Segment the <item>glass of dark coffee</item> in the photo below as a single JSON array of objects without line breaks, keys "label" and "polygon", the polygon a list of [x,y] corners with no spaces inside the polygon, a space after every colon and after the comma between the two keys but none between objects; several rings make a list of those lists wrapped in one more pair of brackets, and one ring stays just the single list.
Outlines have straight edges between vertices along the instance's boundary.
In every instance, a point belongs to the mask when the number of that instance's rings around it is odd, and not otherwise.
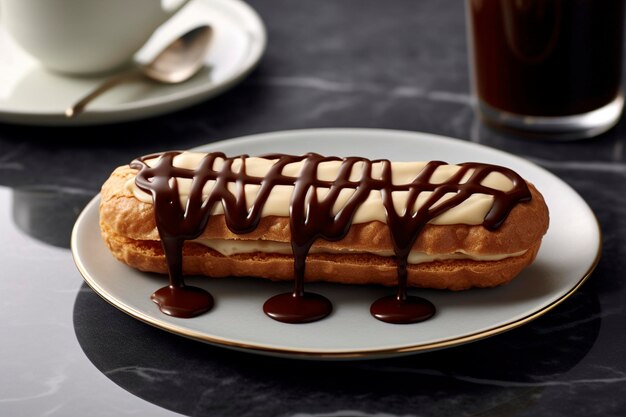
[{"label": "glass of dark coffee", "polygon": [[609,129],[616,124],[621,115],[624,101],[621,89],[621,72],[624,20],[624,0],[466,0],[473,87],[479,114],[489,124],[542,137],[561,139],[575,139],[595,136]]}]

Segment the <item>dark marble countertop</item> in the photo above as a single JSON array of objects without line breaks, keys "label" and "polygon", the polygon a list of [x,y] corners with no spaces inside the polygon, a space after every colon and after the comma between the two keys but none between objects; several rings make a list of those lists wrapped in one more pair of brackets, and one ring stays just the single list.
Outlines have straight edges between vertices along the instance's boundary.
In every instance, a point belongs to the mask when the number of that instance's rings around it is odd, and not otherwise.
[{"label": "dark marble countertop", "polygon": [[[267,25],[269,48],[258,68],[239,85],[217,98],[175,113],[136,122],[96,127],[64,128],[0,125],[0,376],[0,416],[85,416],[162,415],[259,416],[380,417],[403,416],[622,416],[626,414],[626,286],[626,172],[625,157],[626,123],[620,122],[612,131],[591,140],[566,143],[552,143],[515,138],[486,128],[474,114],[470,99],[463,3],[456,0],[395,1],[355,0],[307,2],[250,0]],[[351,127],[396,129],[434,133],[488,145],[527,158],[557,175],[575,189],[593,209],[603,230],[603,254],[595,273],[573,296],[539,319],[507,333],[459,347],[393,359],[349,362],[321,362],[280,359],[226,350],[178,337],[141,323],[110,306],[84,284],[69,251],[69,233],[77,215],[115,166],[127,163],[135,156],[165,149],[181,149],[253,133],[316,127]]]}]

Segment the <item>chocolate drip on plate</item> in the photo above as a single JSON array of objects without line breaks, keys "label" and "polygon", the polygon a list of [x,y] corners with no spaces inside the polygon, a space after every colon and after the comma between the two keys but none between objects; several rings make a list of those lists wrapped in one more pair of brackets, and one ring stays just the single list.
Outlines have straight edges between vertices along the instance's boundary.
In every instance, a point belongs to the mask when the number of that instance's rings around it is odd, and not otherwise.
[{"label": "chocolate drip on plate", "polygon": [[[182,275],[183,241],[198,238],[204,230],[215,204],[222,204],[227,226],[233,233],[242,234],[255,230],[261,220],[263,208],[273,188],[279,185],[294,186],[290,203],[291,244],[294,258],[294,291],[270,298],[263,307],[266,314],[276,320],[291,323],[301,323],[319,320],[332,312],[332,304],[325,297],[304,291],[307,254],[316,240],[339,241],[347,235],[357,211],[373,190],[381,193],[390,235],[393,241],[398,278],[397,295],[377,300],[371,307],[371,314],[380,320],[392,323],[412,323],[430,318],[436,310],[429,301],[407,294],[408,256],[417,238],[427,223],[477,193],[492,195],[495,200],[482,225],[491,230],[498,229],[514,206],[520,202],[530,200],[530,193],[524,180],[511,170],[498,166],[475,163],[462,164],[455,174],[442,183],[431,183],[432,174],[445,162],[433,161],[428,163],[410,184],[393,185],[391,164],[388,160],[372,160],[356,157],[343,158],[325,157],[312,153],[300,156],[277,154],[262,156],[275,162],[263,177],[249,176],[246,171],[246,155],[230,158],[221,153],[208,153],[196,169],[175,167],[172,160],[182,152],[166,152],[161,154],[149,155],[131,162],[131,167],[138,169],[136,185],[153,196],[156,223],[167,259],[170,281],[169,286],[158,290],[152,297],[164,313],[179,317],[191,317],[209,310],[214,300],[206,291],[185,285]],[[482,185],[483,180],[492,172],[499,172],[511,180],[514,188],[505,192]],[[329,161],[341,161],[337,177],[331,181],[318,179],[318,165]],[[192,179],[191,190],[186,205],[182,207],[176,181],[172,178]],[[400,191],[408,192],[405,209],[400,214],[395,210],[392,193]],[[245,196],[245,185],[261,186],[253,203],[249,208]],[[286,165],[303,161],[299,176],[292,177],[282,174]],[[335,214],[334,206],[344,189],[354,190],[345,205]],[[426,201],[417,210],[412,210],[421,192],[432,192]],[[372,165],[382,163],[382,174],[379,179],[372,176]],[[206,197],[202,193],[209,180],[215,183]],[[327,195],[320,200],[316,191],[320,188],[328,189]],[[241,168],[235,172],[232,164],[241,158]],[[360,167],[355,180],[350,180],[358,162]],[[213,168],[217,159],[223,160],[219,169]],[[235,191],[231,192],[227,186],[233,182]],[[440,201],[448,193],[455,194],[450,198]],[[145,162],[154,158],[153,168]]]}]

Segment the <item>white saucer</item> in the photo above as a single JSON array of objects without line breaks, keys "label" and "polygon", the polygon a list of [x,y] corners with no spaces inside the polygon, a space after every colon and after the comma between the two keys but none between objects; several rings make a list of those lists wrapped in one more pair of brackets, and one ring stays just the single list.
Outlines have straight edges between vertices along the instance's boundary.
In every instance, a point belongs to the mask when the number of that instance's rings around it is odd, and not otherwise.
[{"label": "white saucer", "polygon": [[192,79],[180,85],[160,85],[146,81],[120,85],[93,102],[85,113],[76,119],[67,119],[64,115],[64,110],[103,81],[106,77],[81,78],[64,76],[46,71],[33,59],[17,47],[3,27],[0,28],[0,121],[24,124],[49,125],[77,125],[111,123],[143,118],[177,110],[192,105],[221,93],[243,79],[257,64],[266,47],[266,30],[260,18],[246,3],[239,0],[194,0],[157,31],[143,48],[136,54],[136,61],[145,62],[175,37],[200,24],[210,24],[214,30],[214,40],[206,58],[206,67]]},{"label": "white saucer", "polygon": [[485,338],[519,326],[542,315],[567,298],[584,282],[596,265],[600,254],[600,232],[595,216],[581,197],[564,182],[547,171],[518,157],[476,144],[422,133],[366,129],[319,129],[271,133],[210,144],[199,148],[208,151],[220,151],[230,155],[281,152],[299,154],[311,151],[327,155],[347,156],[351,155],[398,160],[443,160],[451,163],[469,161],[494,163],[510,167],[534,184],[543,193],[550,210],[550,227],[535,262],[509,284],[498,288],[457,292],[414,290],[409,292],[432,300],[438,312],[431,320],[411,325],[392,325],[375,320],[369,313],[370,304],[381,296],[392,294],[393,289],[370,286],[355,286],[324,284],[307,284],[306,289],[329,297],[334,307],[333,313],[322,321],[301,325],[290,325],[274,321],[263,314],[262,305],[271,296],[291,290],[291,283],[276,283],[258,279],[233,278],[215,279],[192,277],[186,280],[189,284],[205,288],[215,296],[216,307],[208,313],[192,319],[179,319],[162,314],[150,298],[150,294],[168,282],[166,277],[138,272],[116,261],[98,235],[98,196],[89,204],[77,220],[72,236],[72,250],[76,264],[90,286],[107,301],[133,317],[168,331],[212,344],[264,354],[316,359],[341,358],[376,358],[444,348]]}]

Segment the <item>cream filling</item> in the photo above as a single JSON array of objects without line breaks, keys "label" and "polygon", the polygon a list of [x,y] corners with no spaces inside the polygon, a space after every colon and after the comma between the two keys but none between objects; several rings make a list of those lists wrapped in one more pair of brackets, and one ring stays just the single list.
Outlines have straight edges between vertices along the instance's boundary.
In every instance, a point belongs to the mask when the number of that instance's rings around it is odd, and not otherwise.
[{"label": "cream filling", "polygon": [[[291,244],[283,242],[255,240],[248,241],[240,240],[212,239],[197,239],[192,241],[201,244],[214,250],[225,256],[229,256],[238,254],[259,252],[292,255]],[[497,261],[511,257],[522,256],[526,250],[508,254],[479,255],[460,250],[454,253],[438,254],[429,254],[417,251],[411,251],[408,258],[408,264],[416,264],[444,260],[465,259],[479,261]],[[371,252],[348,249],[334,250],[330,249],[312,247],[309,253],[357,254],[362,252],[379,256],[390,257],[394,255],[393,251],[381,251]]]},{"label": "cream filling", "polygon": [[[460,204],[448,210],[430,222],[437,225],[458,224],[478,225],[482,223],[493,203],[493,196],[485,194],[473,194]],[[294,186],[274,186],[262,210],[262,216],[289,217],[290,201]],[[367,199],[357,210],[352,223],[364,223],[374,221],[387,222],[381,192],[372,190]],[[428,162],[391,162],[392,178],[393,185],[403,185],[410,184],[424,168]],[[251,176],[264,177],[277,160],[251,157],[245,159],[246,173]],[[503,174],[493,171],[480,183],[484,186],[506,192],[513,188],[512,182]],[[195,169],[207,153],[184,152],[174,158],[174,166],[189,169]],[[318,164],[317,177],[322,180],[332,181],[337,177],[341,161],[330,161]],[[461,168],[457,165],[442,165],[435,170],[430,182],[436,184],[443,183],[451,177]],[[185,208],[191,188],[192,179],[176,178],[181,204]],[[408,192],[392,192],[394,208],[399,215],[408,210],[407,204]],[[133,178],[126,183],[127,188],[138,200],[152,205],[152,196],[138,188]],[[356,190],[350,189],[343,189],[333,207],[333,215],[337,214],[350,200]],[[249,208],[254,205],[260,185],[244,185],[246,203]],[[282,171],[282,175],[297,177],[305,162],[287,164]],[[353,166],[350,177],[351,181],[358,181],[364,174],[365,163],[359,162]],[[421,192],[411,210],[415,212],[427,202],[432,192]],[[383,162],[372,163],[371,178],[381,179],[383,169]],[[208,198],[216,181],[208,181],[203,190],[203,197]],[[316,192],[319,200],[323,200],[329,192],[330,188],[317,188]],[[233,162],[232,171],[240,172],[243,159],[237,159]],[[222,203],[213,205],[212,214],[223,214]],[[223,166],[224,159],[217,158],[212,169],[216,170]],[[448,193],[431,207],[453,197],[456,193]],[[459,183],[464,183],[471,177],[473,170],[469,170]],[[230,182],[227,187],[234,196],[236,192],[236,185]],[[147,165],[154,166],[158,158],[146,161]]]}]

